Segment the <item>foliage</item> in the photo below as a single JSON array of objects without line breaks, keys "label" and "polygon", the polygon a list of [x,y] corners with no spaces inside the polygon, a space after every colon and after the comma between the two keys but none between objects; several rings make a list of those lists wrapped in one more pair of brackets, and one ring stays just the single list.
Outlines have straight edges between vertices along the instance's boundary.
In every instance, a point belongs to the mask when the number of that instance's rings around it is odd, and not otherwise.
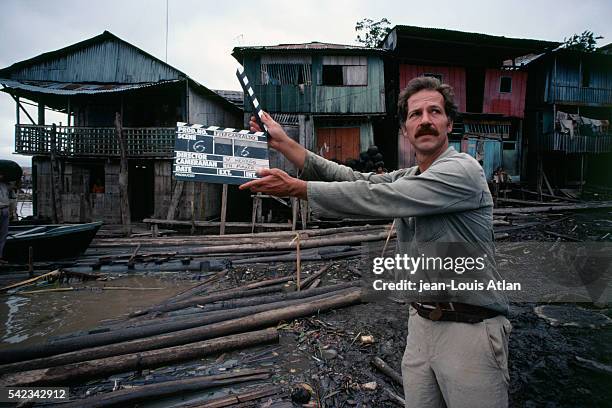
[{"label": "foliage", "polygon": [[592,31],[585,30],[581,35],[575,34],[568,38],[564,38],[564,44],[565,48],[573,50],[588,52],[592,52],[596,51],[596,44],[598,39],[602,39],[602,36],[596,36]]},{"label": "foliage", "polygon": [[391,31],[390,22],[388,19],[384,18],[378,21],[373,20],[368,18],[364,18],[356,23],[355,29],[358,34],[356,40],[357,42],[369,47],[377,47],[384,39],[387,34]]}]

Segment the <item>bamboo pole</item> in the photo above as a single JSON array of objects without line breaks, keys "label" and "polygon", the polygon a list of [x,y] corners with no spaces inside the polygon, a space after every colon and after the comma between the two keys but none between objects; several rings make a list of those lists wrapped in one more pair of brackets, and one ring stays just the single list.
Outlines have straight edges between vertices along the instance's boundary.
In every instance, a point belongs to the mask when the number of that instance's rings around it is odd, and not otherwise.
[{"label": "bamboo pole", "polygon": [[[194,248],[184,251],[196,255],[225,253],[247,252],[258,252],[274,250],[291,250],[296,248],[297,243],[293,242],[260,242],[262,243],[252,244],[223,245],[206,247]],[[366,235],[356,234],[352,236],[346,237],[311,239],[306,240],[300,243],[301,249],[313,248],[325,246],[343,245],[358,244],[364,242],[378,241],[386,239],[388,233],[382,232],[383,233],[370,234]],[[391,235],[394,236],[393,232]]]},{"label": "bamboo pole", "polygon": [[[277,231],[273,232],[264,232],[241,234],[221,235],[208,235],[155,238],[141,238],[137,239],[131,238],[127,240],[124,238],[96,238],[89,247],[91,248],[120,247],[140,243],[143,247],[152,246],[162,246],[183,245],[191,242],[199,244],[202,243],[214,243],[218,242],[222,245],[226,242],[251,244],[254,239],[264,238],[268,240],[271,239],[289,239],[295,236],[295,232],[287,231]],[[309,239],[316,237],[354,233],[361,233],[368,231],[386,230],[385,225],[366,225],[355,227],[345,227],[304,230],[300,232],[303,239]],[[180,221],[186,225],[190,225],[190,221]],[[201,226],[196,222],[196,226]],[[146,218],[143,222],[147,222]]]},{"label": "bamboo pole", "polygon": [[[274,325],[281,321],[290,320],[361,302],[362,290],[358,288],[350,291],[318,300],[305,302],[302,304],[253,314],[253,315],[171,333],[104,346],[85,349],[53,356],[0,366],[0,372],[19,371],[58,366],[89,360],[140,352],[181,345],[257,329]],[[2,355],[2,360],[8,362],[15,361],[15,358],[5,351]]]},{"label": "bamboo pole", "polygon": [[176,347],[172,347],[140,353],[134,353],[85,361],[73,364],[68,364],[62,367],[51,367],[3,375],[0,379],[0,384],[5,385],[61,384],[72,385],[83,382],[89,379],[101,377],[132,370],[140,370],[189,360],[224,351],[265,343],[278,341],[278,331],[274,328],[254,332],[238,334]]},{"label": "bamboo pole", "polygon": [[[252,315],[257,313],[301,304],[305,301],[311,301],[323,299],[346,292],[353,289],[344,289],[339,291],[323,293],[318,295],[312,294],[307,298],[303,298],[291,300],[283,300],[277,302],[200,314],[184,317],[173,317],[160,322],[154,319],[147,325],[133,327],[117,328],[103,332],[97,331],[91,334],[66,338],[43,344],[30,346],[23,346],[15,349],[11,349],[11,353],[16,355],[15,358],[24,357],[28,359],[46,357],[63,353],[127,341],[161,334],[174,332]],[[300,293],[312,292],[308,290]]]},{"label": "bamboo pole", "polygon": [[219,408],[236,405],[250,401],[256,400],[281,393],[283,389],[274,385],[263,388],[264,389],[259,388],[248,391],[208,400],[201,404],[191,408]]},{"label": "bamboo pole", "polygon": [[[205,315],[212,316],[216,313],[228,313],[233,309],[237,309],[251,307],[255,313],[257,306],[268,304],[275,304],[281,308],[283,302],[288,302],[301,299],[310,298],[312,300],[319,295],[334,293],[338,293],[344,289],[353,288],[358,285],[354,282],[346,282],[338,284],[313,289],[275,294],[264,296],[245,298],[233,299],[200,306],[195,309],[187,309],[174,311],[162,317],[156,316],[154,318],[137,320],[132,319],[115,322],[96,328],[95,332],[113,330],[129,327],[139,327],[177,321],[179,319]],[[0,357],[2,353],[0,350]]]},{"label": "bamboo pole", "polygon": [[552,212],[565,211],[572,211],[596,209],[612,208],[612,201],[606,201],[602,202],[594,202],[581,204],[567,205],[553,205],[533,207],[511,208],[498,208],[493,210],[493,214],[504,214],[527,213]]},{"label": "bamboo pole", "polygon": [[276,292],[282,290],[282,288],[274,285],[265,287],[255,288],[250,290],[244,287],[240,287],[212,293],[204,296],[197,296],[184,300],[160,305],[149,308],[145,310],[137,311],[130,313],[130,317],[142,316],[142,315],[155,312],[167,312],[197,305],[202,305],[228,299],[255,296],[272,292]]},{"label": "bamboo pole", "polygon": [[12,289],[22,286],[25,286],[33,283],[41,279],[52,277],[59,277],[61,273],[61,270],[57,269],[57,270],[52,271],[33,278],[32,278],[13,284],[0,288],[0,292],[6,291]]},{"label": "bamboo pole", "polygon": [[28,291],[19,292],[20,294],[25,295],[38,294],[54,292],[63,292],[78,291],[89,290],[93,291],[100,290],[121,290],[138,291],[161,290],[166,289],[162,287],[113,287],[107,286],[109,287],[89,287],[77,288],[73,287],[57,288]]},{"label": "bamboo pole", "polygon": [[255,370],[243,369],[242,371],[211,376],[201,376],[177,380],[168,381],[129,388],[111,392],[98,394],[92,397],[87,398],[76,401],[63,406],[70,408],[79,408],[83,407],[94,408],[100,408],[114,406],[126,406],[139,405],[140,402],[173,395],[203,390],[214,387],[225,386],[252,381],[269,379],[271,372],[264,370]]}]

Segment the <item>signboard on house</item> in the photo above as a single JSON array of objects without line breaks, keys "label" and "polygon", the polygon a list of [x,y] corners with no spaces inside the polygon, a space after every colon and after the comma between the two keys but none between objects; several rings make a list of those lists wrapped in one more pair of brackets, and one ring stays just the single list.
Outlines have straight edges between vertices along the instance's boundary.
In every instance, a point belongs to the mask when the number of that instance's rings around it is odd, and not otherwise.
[{"label": "signboard on house", "polygon": [[257,178],[256,170],[260,168],[269,168],[269,157],[267,143],[267,134],[263,132],[254,132],[229,128],[222,128],[214,126],[206,127],[202,125],[177,122],[177,126],[173,170],[174,176],[177,180],[227,184],[242,184]]}]

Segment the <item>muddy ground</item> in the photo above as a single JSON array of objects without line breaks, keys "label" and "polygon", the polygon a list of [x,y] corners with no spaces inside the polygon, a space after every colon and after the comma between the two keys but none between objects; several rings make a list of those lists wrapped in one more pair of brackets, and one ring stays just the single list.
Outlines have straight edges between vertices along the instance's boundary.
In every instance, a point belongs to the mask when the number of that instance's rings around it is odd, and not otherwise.
[{"label": "muddy ground", "polygon": [[[240,368],[263,367],[274,371],[275,375],[264,383],[279,384],[286,393],[257,402],[269,407],[302,406],[291,401],[291,393],[299,386],[313,391],[310,406],[341,407],[399,407],[387,391],[403,397],[402,388],[371,366],[373,357],[380,357],[398,372],[407,334],[408,307],[399,299],[353,306],[280,324],[280,344],[260,346],[169,367],[122,374],[72,387],[71,396],[91,395],[114,389],[198,375],[221,373]],[[612,317],[612,311],[607,304],[577,303],[554,303],[554,307],[562,307],[561,325],[554,326],[533,311],[540,303],[512,303],[509,316],[513,329],[510,339],[510,407],[612,407],[612,352],[612,324],[595,328],[579,323],[603,315]],[[0,315],[4,316],[1,348],[10,347],[11,342],[34,343],[47,338],[93,327],[101,321],[128,311],[155,304],[193,284],[203,276],[196,274],[165,273],[136,278],[132,276],[117,276],[112,285],[120,286],[161,287],[165,289],[137,292],[74,292],[41,294],[20,301],[21,296],[4,297]],[[533,223],[531,227],[513,230],[505,240],[512,242],[563,240],[549,232],[561,234],[583,241],[611,242],[612,217],[608,211],[509,217],[513,226]],[[284,275],[294,270],[294,263],[277,263],[235,267],[221,284],[225,287],[241,282]],[[321,285],[361,279],[357,272],[359,259],[335,260]],[[147,403],[141,406],[162,407],[193,403],[229,392],[227,388],[223,390],[192,394]],[[305,262],[304,274],[318,270],[323,262]],[[260,388],[261,383],[231,387],[235,391]],[[372,344],[362,344],[362,335],[371,335],[374,340]],[[363,384],[376,382],[375,390]],[[99,304],[110,306],[94,312]]]}]

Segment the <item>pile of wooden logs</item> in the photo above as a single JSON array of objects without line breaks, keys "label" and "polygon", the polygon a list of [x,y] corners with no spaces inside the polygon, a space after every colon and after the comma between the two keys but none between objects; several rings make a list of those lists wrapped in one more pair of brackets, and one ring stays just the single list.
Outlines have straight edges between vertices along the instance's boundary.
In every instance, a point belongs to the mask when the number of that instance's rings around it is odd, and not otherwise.
[{"label": "pile of wooden logs", "polygon": [[[315,287],[330,265],[326,266],[302,280],[300,292],[295,285],[286,285],[294,276],[285,276],[251,283],[234,288],[209,292],[209,284],[227,272],[221,272],[160,304],[119,318],[86,332],[80,332],[31,346],[17,346],[0,350],[0,386],[63,385],[75,385],[94,378],[103,378],[115,374],[175,364],[226,351],[279,341],[276,326],[281,322],[315,314],[361,302],[362,290],[354,283],[343,283],[329,286]],[[164,395],[173,388],[189,390],[268,378],[271,374],[267,371],[243,369],[239,373],[193,378],[156,386],[143,386],[88,398],[86,406],[105,406]],[[243,398],[255,397],[261,393],[247,392]],[[85,400],[78,400],[73,404],[84,404]],[[228,397],[215,404],[228,402]]]},{"label": "pile of wooden logs", "polygon": [[218,271],[234,265],[295,261],[299,255],[301,261],[315,261],[341,259],[360,255],[362,243],[381,241],[395,237],[395,231],[390,231],[389,225],[364,225],[366,226],[302,230],[298,232],[285,231],[248,234],[184,236],[170,237],[103,238],[94,240],[85,255],[73,265],[63,267],[66,271],[85,273],[101,272],[106,273],[125,273],[131,271],[153,272],[157,271],[174,272],[186,271],[199,272]]}]

